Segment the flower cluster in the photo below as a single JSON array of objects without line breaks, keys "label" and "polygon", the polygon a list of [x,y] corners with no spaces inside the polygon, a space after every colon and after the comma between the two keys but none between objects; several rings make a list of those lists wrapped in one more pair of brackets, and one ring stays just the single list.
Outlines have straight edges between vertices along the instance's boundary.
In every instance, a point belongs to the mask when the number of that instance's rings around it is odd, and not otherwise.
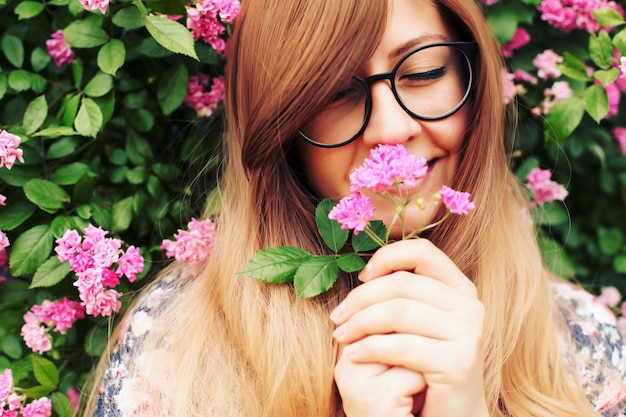
[{"label": "flower cluster", "polygon": [[237,0],[198,0],[195,5],[187,7],[187,18],[186,25],[190,29],[195,41],[202,39],[209,44],[219,53],[223,53],[227,50],[227,45],[224,37],[226,29],[223,23],[232,23],[237,16],[240,10],[240,2]]},{"label": "flower cluster", "polygon": [[109,0],[79,0],[85,9],[90,10],[100,10],[101,14],[105,14],[109,6]]},{"label": "flower cluster", "polygon": [[215,111],[224,99],[225,93],[225,82],[223,76],[213,77],[209,91],[205,91],[209,81],[207,76],[203,73],[199,73],[194,76],[191,76],[188,83],[188,90],[184,101],[186,105],[194,109],[199,116],[210,117]]},{"label": "flower cluster", "polygon": [[24,339],[26,345],[34,351],[41,354],[50,350],[52,346],[49,335],[52,330],[60,333],[65,334],[68,329],[72,327],[75,321],[84,317],[84,310],[80,303],[68,299],[65,297],[54,302],[46,300],[40,305],[33,306],[24,316],[25,323],[21,330],[21,335]]},{"label": "flower cluster", "polygon": [[202,268],[214,246],[215,240],[215,225],[210,219],[202,220],[192,219],[188,224],[188,231],[179,229],[174,236],[175,240],[164,239],[160,247],[166,251],[166,256],[170,258],[174,258],[192,271],[198,271]]},{"label": "flower cluster", "polygon": [[[411,201],[413,192],[420,184],[428,172],[428,164],[424,158],[411,155],[408,149],[401,145],[393,145],[381,144],[370,151],[370,155],[359,168],[350,174],[351,194],[341,199],[331,211],[328,217],[342,224],[342,229],[352,229],[355,235],[367,229],[368,222],[374,219],[374,208],[371,203],[371,198],[363,193],[377,193],[395,203],[397,216],[402,218],[405,208]],[[469,194],[458,192],[444,185],[434,199],[442,201],[448,209],[448,214],[466,214],[476,206],[469,199]],[[402,238],[415,236],[425,229],[421,229],[412,232]],[[434,226],[429,224],[426,228]]]},{"label": "flower cluster", "polygon": [[18,415],[24,417],[50,417],[52,414],[52,404],[50,399],[46,397],[42,397],[24,405],[25,396],[17,394],[14,386],[13,375],[11,369],[5,369],[0,376],[0,417],[18,417]]},{"label": "flower cluster", "polygon": [[101,315],[106,316],[118,311],[121,306],[119,298],[122,294],[112,289],[120,283],[120,277],[125,276],[131,283],[136,279],[136,275],[144,269],[144,260],[135,246],[129,246],[125,252],[121,249],[122,243],[119,239],[107,238],[108,231],[89,225],[84,231],[84,239],[74,230],[68,230],[61,238],[57,240],[55,250],[61,262],[69,261],[72,270],[79,279],[73,284],[78,287],[79,295],[86,313],[95,316]]},{"label": "flower cluster", "polygon": [[18,136],[10,133],[5,130],[0,130],[0,169],[4,166],[8,169],[12,168],[16,160],[18,160],[24,164],[23,153],[22,149],[17,149],[22,139]]},{"label": "flower cluster", "polygon": [[538,8],[541,13],[541,19],[548,22],[555,27],[567,32],[577,29],[585,30],[590,33],[595,33],[602,29],[611,29],[609,28],[603,28],[594,18],[592,14],[595,10],[602,8],[611,8],[617,11],[623,18],[624,12],[622,6],[613,1],[601,0],[543,0]]},{"label": "flower cluster", "polygon": [[534,168],[527,176],[527,187],[532,193],[534,201],[539,205],[558,200],[564,200],[568,194],[567,190],[561,185],[551,180],[551,176],[552,174],[550,170],[543,170],[539,168]]},{"label": "flower cluster", "polygon": [[75,55],[71,47],[64,37],[63,31],[59,29],[53,33],[52,32],[51,39],[46,40],[46,47],[49,54],[53,59],[54,63],[57,67],[61,67],[65,63],[70,64],[73,62]]}]

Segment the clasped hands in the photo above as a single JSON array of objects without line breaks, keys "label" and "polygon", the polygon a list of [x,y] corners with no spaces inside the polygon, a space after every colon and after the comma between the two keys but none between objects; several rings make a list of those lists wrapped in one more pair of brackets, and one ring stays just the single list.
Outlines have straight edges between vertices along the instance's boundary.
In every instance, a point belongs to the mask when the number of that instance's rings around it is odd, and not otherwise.
[{"label": "clasped hands", "polygon": [[457,267],[450,258],[427,239],[410,239],[396,242],[381,248],[374,254],[358,278],[364,283],[351,291],[344,300],[331,314],[331,319],[337,326],[333,334],[339,345],[339,354],[335,369],[335,379],[347,417],[410,417],[417,413],[422,417],[468,417],[489,416],[483,386],[483,327],[485,310],[477,295],[476,287]]}]

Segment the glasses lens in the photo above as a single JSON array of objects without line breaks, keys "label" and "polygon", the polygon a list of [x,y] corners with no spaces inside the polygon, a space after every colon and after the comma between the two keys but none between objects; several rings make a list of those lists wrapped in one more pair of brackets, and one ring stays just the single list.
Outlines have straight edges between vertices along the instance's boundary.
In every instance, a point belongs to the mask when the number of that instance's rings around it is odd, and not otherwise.
[{"label": "glasses lens", "polygon": [[342,143],[349,140],[357,134],[364,124],[367,92],[363,84],[356,79],[352,78],[349,83],[339,90],[322,112],[317,115],[301,129],[301,133],[308,137],[311,141],[326,145],[332,145]]},{"label": "glasses lens", "polygon": [[463,103],[467,97],[470,87],[470,79],[471,69],[468,59],[463,52],[452,46],[432,46],[412,53],[405,57],[397,69],[394,81],[396,90],[400,100],[408,110],[418,117],[433,118],[443,117],[457,110]]}]

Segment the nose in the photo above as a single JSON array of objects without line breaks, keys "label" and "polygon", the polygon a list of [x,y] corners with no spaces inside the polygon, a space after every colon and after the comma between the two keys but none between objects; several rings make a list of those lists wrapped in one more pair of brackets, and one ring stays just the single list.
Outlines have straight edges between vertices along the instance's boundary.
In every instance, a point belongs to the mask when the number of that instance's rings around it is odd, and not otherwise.
[{"label": "nose", "polygon": [[390,81],[386,80],[378,80],[370,85],[372,104],[369,121],[362,135],[363,142],[373,146],[381,143],[390,144],[395,144],[404,143],[414,138],[420,134],[422,130],[421,121],[414,118],[405,111],[397,100],[391,88]]}]

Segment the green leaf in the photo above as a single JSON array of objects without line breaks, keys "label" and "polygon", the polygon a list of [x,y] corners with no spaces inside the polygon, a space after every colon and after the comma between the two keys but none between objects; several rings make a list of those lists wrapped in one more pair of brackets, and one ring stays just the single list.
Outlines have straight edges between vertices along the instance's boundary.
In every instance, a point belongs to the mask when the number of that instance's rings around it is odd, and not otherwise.
[{"label": "green leaf", "polygon": [[132,220],[133,216],[133,197],[128,197],[124,199],[113,204],[112,213],[113,222],[114,222],[112,229],[113,232],[119,232],[127,230]]},{"label": "green leaf", "polygon": [[40,47],[36,47],[31,54],[31,64],[35,72],[38,72],[45,68],[51,61],[51,57],[45,49]]},{"label": "green leaf", "polygon": [[626,28],[624,28],[614,36],[612,41],[614,46],[621,52],[622,56],[626,56]]},{"label": "green leaf", "polygon": [[23,64],[24,58],[24,48],[21,40],[17,37],[9,34],[5,34],[0,42],[0,46],[3,52],[7,59],[13,66],[17,68],[21,68]]},{"label": "green leaf", "polygon": [[61,118],[65,126],[73,126],[78,110],[81,100],[81,94],[70,94],[65,97],[62,105],[59,111],[59,118]]},{"label": "green leaf", "polygon": [[97,57],[97,62],[98,66],[103,72],[114,76],[120,67],[124,64],[126,55],[126,50],[122,41],[114,39],[102,46]]},{"label": "green leaf", "polygon": [[337,258],[337,263],[340,269],[344,271],[349,273],[359,271],[365,267],[366,263],[360,256],[355,253],[345,253],[347,254],[342,254]]},{"label": "green leaf", "polygon": [[109,92],[113,87],[113,79],[111,75],[99,72],[89,81],[85,87],[84,92],[87,96],[92,97],[99,97],[103,96]]},{"label": "green leaf", "polygon": [[74,126],[77,132],[84,136],[91,137],[95,137],[102,126],[103,118],[100,108],[91,98],[84,98],[78,111],[74,124]]},{"label": "green leaf", "polygon": [[84,67],[81,59],[79,58],[78,58],[73,61],[71,65],[73,77],[74,77],[74,87],[79,90],[82,83],[82,82],[84,71]]},{"label": "green leaf", "polygon": [[29,203],[24,201],[20,202],[17,202],[0,208],[0,230],[5,231],[12,230],[21,225],[32,216],[36,209],[36,207]]},{"label": "green leaf", "polygon": [[550,110],[544,120],[544,128],[547,141],[560,142],[564,140],[577,128],[581,121],[585,111],[585,103],[580,97],[571,97],[557,102]]},{"label": "green leaf", "polygon": [[38,355],[32,355],[31,358],[32,361],[34,374],[36,379],[42,386],[51,388],[56,387],[59,382],[59,372],[56,366],[50,361]]},{"label": "green leaf", "polygon": [[29,89],[32,85],[32,79],[30,73],[26,71],[22,70],[16,70],[9,73],[8,84],[11,88],[17,92],[21,92]]},{"label": "green leaf", "polygon": [[51,230],[55,238],[60,238],[64,235],[67,230],[81,230],[86,228],[89,224],[89,223],[77,216],[65,216],[61,215],[54,218],[54,219],[51,223]]},{"label": "green leaf", "polygon": [[36,98],[30,103],[25,112],[23,122],[26,135],[30,135],[40,128],[47,116],[48,112],[48,107],[45,95],[41,95]]},{"label": "green leaf", "polygon": [[[353,235],[351,242],[354,251],[359,252],[364,252],[373,250],[379,248],[380,244],[375,241],[365,232],[362,232],[357,235]],[[381,220],[374,220],[369,222],[369,227],[372,231],[381,241],[385,240],[387,233],[387,228]]]},{"label": "green leaf", "polygon": [[129,30],[140,28],[144,26],[141,13],[136,7],[132,6],[128,6],[121,9],[116,12],[112,20],[115,25],[124,29]]},{"label": "green leaf", "polygon": [[70,197],[68,193],[56,184],[50,181],[41,179],[32,179],[25,183],[23,187],[24,193],[29,200],[43,210],[53,212],[62,208],[64,204],[70,202]]},{"label": "green leaf", "polygon": [[94,174],[89,167],[85,164],[81,162],[75,162],[61,167],[52,174],[50,180],[56,184],[61,185],[73,185],[77,183],[85,174],[90,173]]},{"label": "green leaf", "polygon": [[569,214],[565,209],[562,203],[555,202],[553,203],[548,203],[538,207],[533,214],[536,220],[537,224],[545,225],[554,226],[565,224],[570,220]]},{"label": "green leaf", "polygon": [[97,177],[94,177],[91,173],[83,175],[75,185],[72,196],[72,200],[76,205],[83,204],[87,204],[90,202],[97,183]]},{"label": "green leaf", "polygon": [[4,336],[3,335],[0,346],[3,352],[10,358],[17,359],[21,357],[23,353],[22,344],[18,336],[12,334],[8,334]]},{"label": "green leaf", "polygon": [[611,39],[607,32],[602,30],[596,35],[591,34],[589,40],[589,50],[590,56],[596,65],[603,69],[607,69],[611,66],[613,49]]},{"label": "green leaf", "polygon": [[619,70],[614,67],[608,70],[598,70],[594,72],[594,78],[598,81],[603,85],[607,85],[612,83],[616,81],[619,75]]},{"label": "green leaf", "polygon": [[101,28],[92,22],[85,20],[75,20],[63,30],[63,33],[67,42],[72,46],[78,48],[90,48],[99,46],[104,44],[109,40],[106,32]]},{"label": "green leaf", "polygon": [[620,229],[616,228],[612,228],[608,229],[601,227],[597,229],[598,241],[601,252],[605,255],[612,256],[616,254],[619,250],[623,248],[624,241],[624,237]]},{"label": "green leaf", "polygon": [[51,394],[51,398],[53,409],[59,417],[73,417],[75,414],[71,403],[66,395],[58,391]]},{"label": "green leaf", "polygon": [[239,274],[243,274],[253,278],[260,279],[272,284],[282,284],[292,281],[297,270],[302,264],[312,258],[310,253],[300,248],[284,246],[273,248],[265,249],[258,252],[252,257],[248,264]]},{"label": "green leaf", "polygon": [[189,76],[186,66],[180,63],[167,71],[160,80],[157,91],[158,100],[164,114],[168,115],[179,107],[183,102],[186,95]]},{"label": "green leaf", "polygon": [[93,327],[87,334],[85,338],[85,352],[91,356],[98,357],[102,355],[108,343],[109,338],[109,334],[105,329],[97,327]]},{"label": "green leaf", "polygon": [[65,137],[60,139],[51,145],[46,156],[50,159],[54,159],[63,157],[72,154],[82,141],[76,137]]},{"label": "green leaf", "polygon": [[30,167],[18,166],[13,166],[12,170],[0,169],[0,177],[3,181],[12,186],[18,187],[22,187],[26,182],[34,178],[39,178],[41,177],[40,173],[36,170]]},{"label": "green leaf", "polygon": [[601,25],[607,27],[614,27],[626,23],[622,17],[615,9],[611,8],[600,8],[593,11],[592,14],[593,18]]},{"label": "green leaf", "polygon": [[326,245],[335,252],[338,252],[345,244],[349,236],[349,230],[341,229],[341,224],[334,220],[329,219],[328,215],[332,209],[337,203],[329,198],[327,198],[318,204],[315,217],[318,230]]},{"label": "green leaf", "polygon": [[44,224],[36,226],[22,233],[12,245],[10,255],[10,271],[15,276],[23,276],[33,274],[42,263],[49,257],[52,246],[53,237],[49,225]]},{"label": "green leaf", "polygon": [[507,8],[500,8],[489,13],[488,18],[488,22],[496,37],[501,44],[504,44],[508,42],[513,38],[518,26],[518,19],[515,11]]},{"label": "green leaf", "polygon": [[0,74],[0,99],[2,99],[6,93],[8,85],[8,81],[7,77],[3,74]]},{"label": "green leaf", "polygon": [[626,255],[619,255],[614,258],[613,263],[613,267],[616,273],[622,274],[626,274]]},{"label": "green leaf", "polygon": [[42,2],[30,1],[24,1],[20,3],[15,7],[15,12],[18,16],[18,20],[22,20],[31,18],[36,16],[44,10],[44,6]]},{"label": "green leaf", "polygon": [[33,277],[32,282],[29,288],[50,287],[55,285],[60,282],[69,274],[71,266],[70,266],[69,262],[61,262],[56,255],[53,255],[37,269]]},{"label": "green leaf", "polygon": [[163,14],[172,15],[186,15],[186,2],[183,0],[147,0],[146,2],[148,6],[155,12]]},{"label": "green leaf", "polygon": [[560,277],[567,278],[574,278],[576,270],[572,261],[565,251],[563,246],[553,240],[542,235],[540,235],[539,240],[540,246],[546,265],[551,272]]},{"label": "green leaf", "polygon": [[585,107],[589,115],[598,123],[606,117],[609,109],[607,93],[604,87],[596,84],[588,86],[584,93],[584,97]]},{"label": "green leaf", "polygon": [[[71,128],[66,126],[50,126],[40,130],[33,134],[34,137],[40,136],[48,138],[52,138],[62,136],[69,136],[78,135],[78,132]],[[50,157],[50,155],[47,156]]]},{"label": "green leaf", "polygon": [[332,287],[336,281],[339,273],[339,270],[335,256],[317,256],[311,258],[300,266],[296,272],[294,278],[294,286],[298,297],[304,298],[308,298],[316,296],[326,291]]},{"label": "green leaf", "polygon": [[180,23],[173,21],[162,15],[146,15],[143,19],[145,25],[148,31],[157,42],[167,49],[173,52],[183,54],[198,60],[194,47],[194,42],[193,37],[188,29]]}]

